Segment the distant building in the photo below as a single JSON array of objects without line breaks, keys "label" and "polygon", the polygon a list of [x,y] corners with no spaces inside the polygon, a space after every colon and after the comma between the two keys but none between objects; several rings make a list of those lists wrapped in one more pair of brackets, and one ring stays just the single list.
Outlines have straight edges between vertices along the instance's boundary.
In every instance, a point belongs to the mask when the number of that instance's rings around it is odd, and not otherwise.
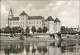
[{"label": "distant building", "polygon": [[54,20],[50,15],[45,21],[44,17],[40,16],[28,16],[24,11],[18,16],[20,17],[14,17],[12,10],[11,8],[8,16],[8,25],[11,27],[18,27],[19,26],[23,28],[24,29],[26,29],[26,27],[29,27],[31,30],[32,26],[35,26],[37,30],[40,26],[42,29],[45,25],[49,30],[48,33],[58,33],[60,31],[61,25],[61,21],[57,18]]}]

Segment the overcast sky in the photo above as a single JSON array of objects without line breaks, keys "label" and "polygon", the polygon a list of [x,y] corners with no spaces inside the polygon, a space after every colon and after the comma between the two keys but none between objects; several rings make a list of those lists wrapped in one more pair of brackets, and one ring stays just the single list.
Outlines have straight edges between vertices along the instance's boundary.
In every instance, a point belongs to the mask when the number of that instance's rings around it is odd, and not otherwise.
[{"label": "overcast sky", "polygon": [[80,5],[78,0],[77,1],[69,0],[68,1],[62,0],[2,0],[1,3],[1,26],[3,27],[7,26],[7,21],[10,8],[11,7],[13,11],[14,15],[15,16],[19,16],[19,14],[23,11],[24,11],[30,16],[42,16],[46,19],[48,16],[52,16],[54,20],[57,16],[59,19],[60,19],[63,26],[76,27],[78,27],[79,23],[79,7]]}]

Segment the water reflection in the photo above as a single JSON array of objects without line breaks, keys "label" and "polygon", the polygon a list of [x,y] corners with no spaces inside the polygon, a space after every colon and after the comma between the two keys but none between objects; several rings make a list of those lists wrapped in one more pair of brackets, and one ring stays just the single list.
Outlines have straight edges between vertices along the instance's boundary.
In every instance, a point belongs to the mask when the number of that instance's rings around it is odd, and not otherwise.
[{"label": "water reflection", "polygon": [[[65,41],[57,41],[55,42],[25,42],[27,43],[19,42],[0,42],[0,54],[3,55],[80,55],[80,45],[79,44],[77,45],[71,45],[67,43],[69,42]],[[68,44],[66,45],[62,44],[65,43],[64,42]]]}]

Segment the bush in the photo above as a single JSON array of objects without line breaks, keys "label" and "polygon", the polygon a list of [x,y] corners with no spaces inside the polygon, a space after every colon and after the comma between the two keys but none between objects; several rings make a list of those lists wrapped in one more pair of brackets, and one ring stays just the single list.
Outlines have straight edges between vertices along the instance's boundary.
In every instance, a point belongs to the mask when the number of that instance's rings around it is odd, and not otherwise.
[{"label": "bush", "polygon": [[24,37],[22,36],[20,36],[20,40],[24,40]]}]

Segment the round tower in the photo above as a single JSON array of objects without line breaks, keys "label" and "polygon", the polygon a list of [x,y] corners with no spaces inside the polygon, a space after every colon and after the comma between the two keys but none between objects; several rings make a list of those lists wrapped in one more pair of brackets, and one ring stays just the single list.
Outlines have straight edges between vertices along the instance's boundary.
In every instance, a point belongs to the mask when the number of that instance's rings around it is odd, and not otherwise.
[{"label": "round tower", "polygon": [[60,32],[61,26],[61,22],[57,17],[54,21],[55,25],[55,29],[54,27],[55,33],[56,33]]},{"label": "round tower", "polygon": [[49,34],[54,33],[54,20],[50,15],[45,21],[46,25],[44,26],[47,26],[49,30],[48,33],[51,33]]}]

